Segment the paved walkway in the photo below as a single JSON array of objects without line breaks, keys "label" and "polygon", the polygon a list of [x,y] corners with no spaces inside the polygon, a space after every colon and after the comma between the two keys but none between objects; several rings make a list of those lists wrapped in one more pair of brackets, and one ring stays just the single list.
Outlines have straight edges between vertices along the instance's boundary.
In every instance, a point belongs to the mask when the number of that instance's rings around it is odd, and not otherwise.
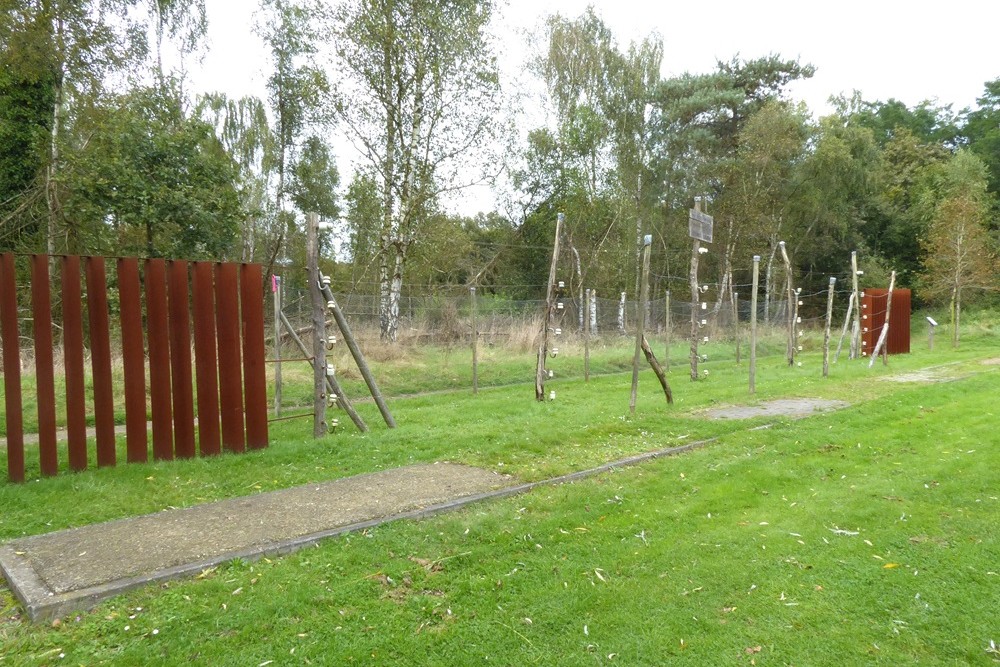
[{"label": "paved walkway", "polygon": [[18,539],[0,545],[0,571],[32,620],[40,621],[91,608],[107,598],[155,582],[195,575],[203,570],[237,558],[249,559],[288,553],[316,543],[323,539],[400,519],[416,519],[481,501],[527,492],[544,485],[565,483],[665,456],[678,454],[709,443],[711,439],[644,453],[547,480],[523,483],[512,477],[469,466],[449,463],[423,464],[232,499]]},{"label": "paved walkway", "polygon": [[394,518],[417,517],[478,499],[517,484],[513,478],[469,466],[443,463],[414,466],[248,496],[19,539],[0,545],[0,569],[32,620],[47,619],[94,606],[103,599],[152,582],[190,575],[234,558],[250,558],[290,552],[336,534],[364,528]]}]

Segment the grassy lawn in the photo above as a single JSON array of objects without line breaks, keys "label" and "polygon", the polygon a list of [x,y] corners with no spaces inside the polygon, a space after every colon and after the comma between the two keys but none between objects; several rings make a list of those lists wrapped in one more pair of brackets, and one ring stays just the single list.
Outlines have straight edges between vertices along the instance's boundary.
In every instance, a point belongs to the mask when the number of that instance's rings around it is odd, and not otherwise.
[{"label": "grassy lawn", "polygon": [[[97,470],[15,485],[0,482],[0,539],[424,461],[455,460],[536,480],[641,452],[713,437],[718,439],[691,453],[418,522],[390,524],[279,559],[231,563],[192,579],[118,597],[87,613],[38,628],[21,619],[12,596],[0,587],[0,665],[143,664],[628,665],[998,664],[989,641],[1000,641],[1000,500],[997,399],[1000,367],[981,363],[1000,354],[992,325],[974,322],[959,351],[945,345],[892,359],[888,368],[841,360],[824,380],[816,351],[803,355],[803,367],[786,367],[778,354],[761,360],[754,401],[746,394],[746,361],[738,368],[723,354],[713,354],[708,379],[690,384],[679,351],[671,375],[677,403],[668,408],[651,373],[643,372],[637,414],[628,416],[629,374],[604,374],[586,383],[558,370],[579,362],[571,355],[553,360],[558,401],[537,404],[528,384],[393,399],[399,429],[384,430],[372,405],[359,406],[374,429],[364,436],[348,428],[317,442],[308,437],[308,421],[275,424],[271,448],[255,454]],[[709,421],[698,416],[704,408],[795,396],[848,400],[851,408],[802,420]],[[952,381],[934,384],[882,381],[928,367]],[[390,386],[395,394],[436,388],[415,374]],[[455,379],[467,359],[455,352]],[[748,430],[763,421],[774,423],[766,430]]]}]

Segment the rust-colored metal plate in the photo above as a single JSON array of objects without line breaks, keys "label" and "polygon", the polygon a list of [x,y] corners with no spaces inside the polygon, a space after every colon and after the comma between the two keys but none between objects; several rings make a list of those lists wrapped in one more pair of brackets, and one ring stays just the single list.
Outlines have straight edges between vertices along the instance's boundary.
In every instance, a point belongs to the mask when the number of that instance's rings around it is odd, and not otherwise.
[{"label": "rust-colored metal plate", "polygon": [[96,440],[97,466],[114,466],[116,462],[113,383],[110,344],[110,333],[105,261],[103,257],[86,257],[85,264],[88,320],[90,332],[90,344],[93,381]]},{"label": "rust-colored metal plate", "polygon": [[194,311],[193,319],[198,418],[198,431],[199,449],[202,456],[218,455],[221,450],[218,377],[214,296],[214,277],[213,264],[208,262],[194,262],[192,274],[192,291]]},{"label": "rust-colored metal plate", "polygon": [[171,370],[173,394],[174,438],[176,456],[180,458],[191,458],[195,456],[194,411],[189,301],[188,264],[183,261],[171,261],[168,265],[168,284]]},{"label": "rust-colored metal plate", "polygon": [[53,357],[53,343],[51,313],[51,301],[48,264],[49,255],[32,255],[30,259],[32,285],[31,285],[37,395],[37,412],[38,416],[40,465],[42,474],[47,476],[56,475],[58,471],[58,462],[56,444],[56,418]]},{"label": "rust-colored metal plate", "polygon": [[246,415],[246,426],[247,446],[251,449],[265,448],[268,443],[266,376],[264,365],[265,346],[264,339],[263,294],[263,279],[261,266],[257,264],[242,264],[240,271],[241,305],[243,336],[243,357]]},{"label": "rust-colored metal plate", "polygon": [[238,266],[234,264],[217,264],[216,269],[216,320],[218,340],[222,441],[224,448],[229,451],[240,452],[245,451],[240,332],[238,273]]},{"label": "rust-colored metal plate", "polygon": [[82,302],[80,260],[79,256],[61,256],[60,282],[62,291],[63,349],[65,377],[68,453],[70,469],[74,471],[86,470],[87,464],[86,409],[84,371]]},{"label": "rust-colored metal plate", "polygon": [[148,347],[153,456],[154,460],[173,460],[173,453],[170,363],[170,349],[168,323],[168,309],[166,285],[166,268],[165,261],[161,259],[150,259],[145,262],[144,284],[146,297],[147,339]]},{"label": "rust-colored metal plate", "polygon": [[127,462],[146,462],[148,458],[148,443],[145,360],[138,260],[132,258],[118,259],[117,265],[124,377]]},{"label": "rust-colored metal plate", "polygon": [[3,348],[3,369],[4,379],[8,477],[13,482],[24,482],[25,474],[21,377],[15,257],[10,253],[2,253],[0,257],[0,338]]}]

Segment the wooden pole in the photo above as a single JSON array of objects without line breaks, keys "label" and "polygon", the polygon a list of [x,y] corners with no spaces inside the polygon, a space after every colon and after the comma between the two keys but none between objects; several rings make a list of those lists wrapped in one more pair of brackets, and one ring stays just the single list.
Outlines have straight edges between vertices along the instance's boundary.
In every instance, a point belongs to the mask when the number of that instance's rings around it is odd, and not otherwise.
[{"label": "wooden pole", "polygon": [[546,309],[542,324],[542,331],[541,342],[537,351],[535,390],[537,401],[545,401],[544,381],[545,373],[545,361],[548,353],[549,331],[554,309],[554,286],[559,256],[561,231],[564,220],[564,213],[559,213],[557,217],[553,251],[547,286],[546,299]]},{"label": "wooden pole", "polygon": [[[883,351],[887,338],[890,324],[891,306],[892,294],[894,287],[896,272],[892,270],[890,278],[889,290],[887,296],[885,319],[882,329],[874,350],[869,361],[869,368],[873,367],[875,360]],[[882,362],[887,366],[887,352]]]},{"label": "wooden pole", "polygon": [[794,313],[796,301],[796,295],[793,289],[792,274],[791,264],[786,249],[784,241],[779,241],[779,245],[786,273],[787,309],[787,333],[786,356],[788,365],[794,365],[794,361],[797,342],[795,339],[795,317]]},{"label": "wooden pole", "polygon": [[664,367],[666,372],[669,372],[670,364],[671,323],[670,304],[670,290],[667,290],[665,297],[665,323],[664,327],[665,335],[665,352]]},{"label": "wooden pole", "polygon": [[326,413],[327,367],[325,354],[326,334],[326,301],[323,297],[321,279],[318,263],[318,234],[319,216],[315,213],[307,213],[307,261],[308,277],[312,308],[313,340],[312,351],[314,375],[314,427],[313,431],[315,439],[321,437],[327,433]]},{"label": "wooden pole", "polygon": [[[366,423],[355,410],[352,403],[344,393],[334,374],[326,375],[327,384],[331,392],[336,398],[337,403],[348,415],[361,432],[367,432],[368,428]],[[281,311],[280,316],[282,323],[289,332],[292,339],[304,356],[309,358],[309,362],[312,366],[313,361],[305,344],[293,329],[285,314]]]},{"label": "wooden pole", "polygon": [[935,326],[929,323],[928,338],[928,347],[929,351],[933,351],[934,334]]},{"label": "wooden pole", "polygon": [[[690,378],[693,382],[698,380],[698,363],[699,357],[698,352],[699,334],[698,327],[700,292],[698,282],[698,268],[700,252],[700,243],[699,239],[693,239],[690,267],[689,279],[691,294],[690,341]],[[701,197],[695,197],[694,207],[696,211],[701,211]]]},{"label": "wooden pole", "polygon": [[857,251],[852,251],[851,256],[852,292],[854,308],[854,316],[852,328],[852,333],[850,349],[850,359],[857,359],[860,354],[860,338],[861,334],[860,315],[861,306],[860,297],[858,275]]},{"label": "wooden pole", "polygon": [[645,337],[641,338],[641,348],[648,362],[652,368],[663,389],[668,404],[673,404],[672,392],[668,383],[664,370],[657,361],[654,354]]},{"label": "wooden pole", "polygon": [[834,290],[836,281],[835,277],[829,277],[828,299],[824,337],[823,350],[823,376],[828,378],[829,372],[830,333],[831,327],[833,310]]},{"label": "wooden pole", "polygon": [[590,372],[590,343],[591,311],[591,290],[588,288],[586,292],[584,308],[585,314],[585,323],[583,332],[584,344],[584,368],[585,382],[589,382]]},{"label": "wooden pole", "polygon": [[739,294],[735,291],[732,292],[733,316],[733,320],[735,343],[735,362],[738,366],[741,361],[741,353],[739,319]]},{"label": "wooden pole", "polygon": [[855,306],[855,294],[852,292],[849,298],[848,308],[845,317],[844,323],[838,343],[834,361],[835,364],[839,361],[839,357],[841,353],[843,343],[848,327],[850,323],[853,310]]},{"label": "wooden pole", "polygon": [[473,393],[478,395],[478,341],[479,335],[477,323],[477,306],[476,287],[470,287],[471,307],[472,331],[472,373]]},{"label": "wooden pole", "polygon": [[280,317],[281,309],[281,277],[272,274],[273,286],[274,320],[275,387],[274,406],[274,414],[276,418],[280,416],[282,397],[282,376],[281,353],[281,321]]},{"label": "wooden pole", "polygon": [[345,341],[380,412],[386,425],[390,428],[396,428],[396,423],[382,395],[374,377],[358,345],[347,320],[342,311],[329,285],[324,281],[322,285],[323,294]]},{"label": "wooden pole", "polygon": [[751,306],[751,322],[749,376],[749,394],[755,394],[755,384],[757,341],[757,315],[760,255],[753,255],[753,261]]},{"label": "wooden pole", "polygon": [[636,344],[633,361],[633,369],[629,407],[631,415],[635,413],[638,383],[639,364],[644,336],[648,296],[648,285],[651,243],[652,235],[645,235],[644,240],[642,269],[640,293],[638,307]]}]

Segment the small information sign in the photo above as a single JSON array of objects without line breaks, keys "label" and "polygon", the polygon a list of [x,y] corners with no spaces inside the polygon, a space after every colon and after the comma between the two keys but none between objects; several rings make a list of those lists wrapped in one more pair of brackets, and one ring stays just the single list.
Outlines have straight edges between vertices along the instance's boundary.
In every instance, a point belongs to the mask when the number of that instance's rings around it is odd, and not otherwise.
[{"label": "small information sign", "polygon": [[702,242],[711,243],[713,238],[713,217],[695,209],[690,209],[689,222],[689,236]]}]

